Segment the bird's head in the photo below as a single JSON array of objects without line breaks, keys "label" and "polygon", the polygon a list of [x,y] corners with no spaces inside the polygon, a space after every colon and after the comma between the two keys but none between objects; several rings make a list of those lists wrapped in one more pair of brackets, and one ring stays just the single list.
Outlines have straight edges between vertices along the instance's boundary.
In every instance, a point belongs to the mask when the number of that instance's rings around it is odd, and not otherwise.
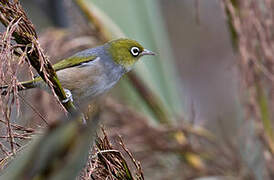
[{"label": "bird's head", "polygon": [[107,46],[111,56],[114,62],[118,64],[123,66],[125,69],[130,70],[133,66],[138,60],[141,57],[145,55],[155,55],[155,53],[146,49],[136,41],[134,40],[123,38],[115,40],[109,42]]}]

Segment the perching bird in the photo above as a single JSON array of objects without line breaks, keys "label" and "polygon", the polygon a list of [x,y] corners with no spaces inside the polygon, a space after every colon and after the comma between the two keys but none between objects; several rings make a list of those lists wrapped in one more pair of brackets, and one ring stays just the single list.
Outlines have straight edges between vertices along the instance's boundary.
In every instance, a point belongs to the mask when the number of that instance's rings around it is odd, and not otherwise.
[{"label": "perching bird", "polygon": [[[72,56],[59,62],[53,66],[56,72],[62,86],[65,90],[68,97],[69,98],[73,99],[74,103],[78,106],[91,100],[113,87],[124,74],[132,69],[134,65],[138,60],[141,57],[145,55],[155,55],[153,52],[143,48],[144,47],[134,40],[122,38],[122,39],[113,40],[101,46],[89,49],[79,52]],[[23,90],[37,87],[48,90],[48,87],[41,77],[37,77],[33,80],[20,83],[24,88],[19,89]],[[1,88],[4,89],[8,87],[6,86]]]}]

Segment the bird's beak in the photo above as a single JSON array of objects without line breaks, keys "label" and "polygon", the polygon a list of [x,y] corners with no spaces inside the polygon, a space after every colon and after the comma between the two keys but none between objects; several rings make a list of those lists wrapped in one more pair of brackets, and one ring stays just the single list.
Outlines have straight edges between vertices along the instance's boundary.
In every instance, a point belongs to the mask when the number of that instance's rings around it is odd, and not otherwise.
[{"label": "bird's beak", "polygon": [[157,54],[153,52],[146,49],[144,49],[141,53],[142,57],[144,55],[155,55]]}]

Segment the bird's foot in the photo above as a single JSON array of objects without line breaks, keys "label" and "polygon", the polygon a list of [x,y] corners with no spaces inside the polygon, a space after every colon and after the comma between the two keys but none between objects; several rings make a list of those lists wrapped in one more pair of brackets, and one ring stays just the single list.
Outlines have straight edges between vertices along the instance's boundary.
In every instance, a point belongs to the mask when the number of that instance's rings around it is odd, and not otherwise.
[{"label": "bird's foot", "polygon": [[63,103],[67,103],[69,101],[73,102],[73,97],[71,91],[67,89],[64,89],[65,93],[67,98],[61,102]]}]

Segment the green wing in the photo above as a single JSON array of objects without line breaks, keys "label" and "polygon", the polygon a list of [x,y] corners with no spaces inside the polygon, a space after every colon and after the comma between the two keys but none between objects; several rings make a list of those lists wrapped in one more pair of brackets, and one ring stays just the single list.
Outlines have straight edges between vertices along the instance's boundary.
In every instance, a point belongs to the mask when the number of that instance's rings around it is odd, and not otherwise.
[{"label": "green wing", "polygon": [[53,68],[56,70],[54,71],[58,71],[63,69],[72,67],[80,65],[86,63],[90,62],[96,59],[98,57],[96,56],[74,56],[70,57],[66,59],[62,60],[59,62],[53,65]]},{"label": "green wing", "polygon": [[[87,63],[94,61],[94,60],[100,58],[98,57],[93,55],[91,56],[73,56],[63,60],[53,65],[53,68],[57,71],[67,68],[73,67],[76,66],[84,65]],[[19,89],[17,90],[23,90],[37,87],[37,85],[41,83],[38,82],[41,82],[42,78],[38,76],[33,80],[26,81],[19,83],[22,85],[18,87]],[[9,87],[6,85],[4,86],[0,86],[0,95],[4,95],[8,92],[5,90]]]}]

